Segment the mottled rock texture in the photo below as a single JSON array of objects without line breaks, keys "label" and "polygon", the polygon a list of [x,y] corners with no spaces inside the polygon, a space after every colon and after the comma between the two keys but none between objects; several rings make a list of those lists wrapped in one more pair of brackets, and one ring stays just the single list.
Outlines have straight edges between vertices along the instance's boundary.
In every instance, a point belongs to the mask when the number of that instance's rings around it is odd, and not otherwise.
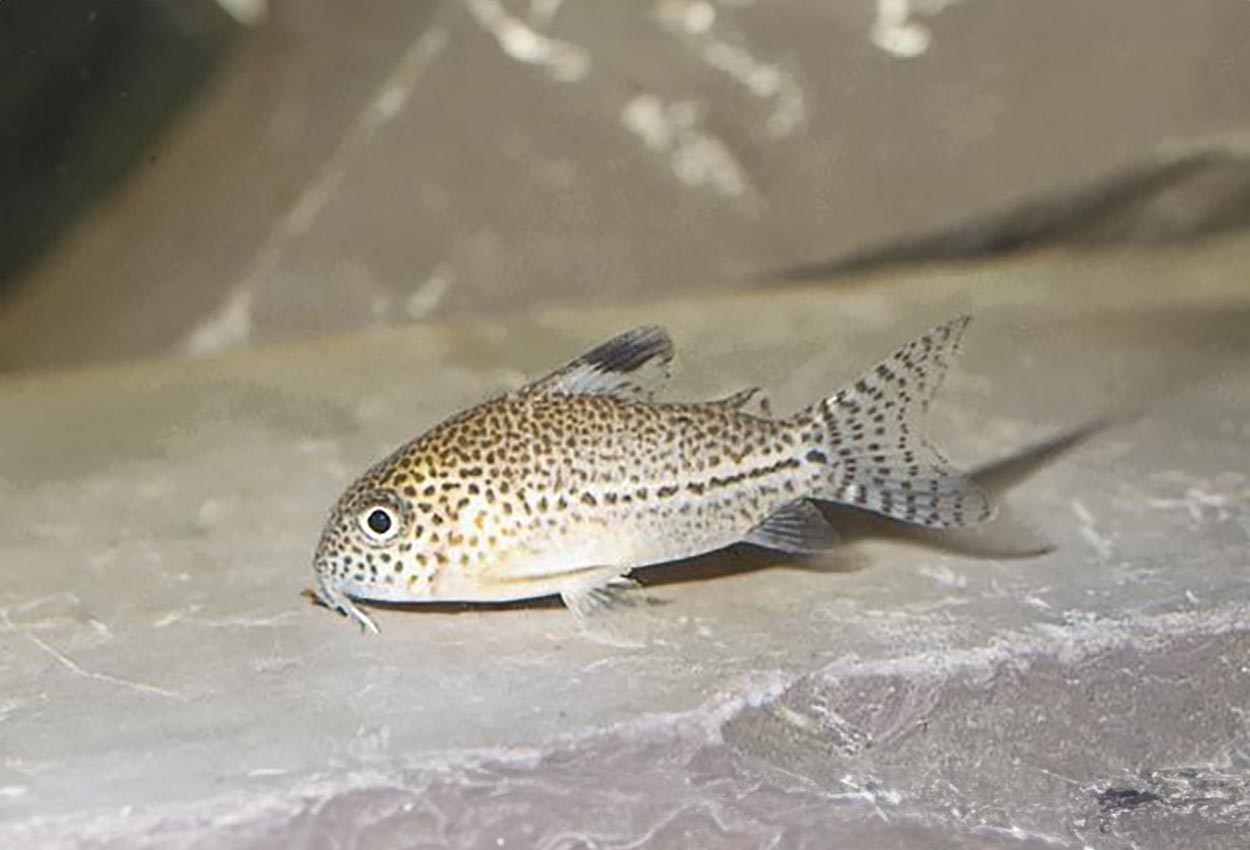
[{"label": "mottled rock texture", "polygon": [[[18,847],[820,847],[1237,848],[1248,828],[1247,634],[1250,630],[1249,293],[1243,281],[1250,243],[1227,239],[1197,248],[1063,255],[733,296],[689,297],[625,309],[540,311],[522,317],[382,330],[199,362],[141,364],[8,380],[0,385],[0,554],[0,845]],[[964,310],[977,317],[931,417],[933,435],[1007,502],[1000,525],[973,536],[916,535],[842,511],[834,517],[847,542],[824,559],[800,564],[742,548],[645,574],[656,605],[623,614],[606,641],[553,605],[483,610],[378,610],[382,636],[370,638],[304,598],[316,536],[334,495],[372,459],[453,411],[549,367],[622,326],[663,320],[680,347],[673,397],[713,396],[756,382],[773,388],[781,412],[829,389],[922,328]]]}]

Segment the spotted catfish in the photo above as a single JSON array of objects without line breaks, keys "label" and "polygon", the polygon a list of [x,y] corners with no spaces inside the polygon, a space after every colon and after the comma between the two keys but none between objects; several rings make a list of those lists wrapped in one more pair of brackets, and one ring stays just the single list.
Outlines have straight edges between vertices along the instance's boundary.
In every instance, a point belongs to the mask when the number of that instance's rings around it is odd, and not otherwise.
[{"label": "spotted catfish", "polygon": [[703,404],[653,402],[652,389],[665,378],[674,349],[664,329],[646,326],[615,337],[547,376],[453,417],[376,463],[335,504],[313,560],[318,599],[373,632],[377,628],[355,601],[430,602],[493,602],[559,595],[570,609],[584,614],[611,601],[628,587],[630,570],[747,542],[791,553],[810,553],[832,545],[835,534],[812,501],[841,502],[921,526],[944,528],[975,524],[993,513],[987,495],[971,480],[956,474],[914,430],[960,343],[967,316],[933,328],[845,388],[790,416],[776,419],[752,404],[755,389]]}]

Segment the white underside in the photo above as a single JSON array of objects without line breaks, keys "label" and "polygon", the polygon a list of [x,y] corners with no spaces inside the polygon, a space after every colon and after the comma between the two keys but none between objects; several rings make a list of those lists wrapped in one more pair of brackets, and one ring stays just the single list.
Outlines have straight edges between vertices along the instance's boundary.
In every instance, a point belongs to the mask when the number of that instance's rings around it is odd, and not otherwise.
[{"label": "white underside", "polygon": [[392,585],[345,581],[337,588],[355,599],[405,603],[508,602],[570,593],[605,584],[635,568],[666,563],[719,550],[744,539],[758,521],[736,516],[733,522],[704,522],[700,527],[683,521],[684,516],[664,519],[623,517],[607,525],[587,526],[582,533],[529,541],[529,545],[482,569],[444,567],[433,574],[428,582],[422,580],[410,588],[405,578],[396,575],[397,583]]}]

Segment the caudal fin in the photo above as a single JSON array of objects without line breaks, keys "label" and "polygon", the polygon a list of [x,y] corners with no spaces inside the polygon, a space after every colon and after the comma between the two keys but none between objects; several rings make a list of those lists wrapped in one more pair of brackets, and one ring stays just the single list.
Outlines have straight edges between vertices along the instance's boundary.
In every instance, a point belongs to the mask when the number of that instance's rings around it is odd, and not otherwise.
[{"label": "caudal fin", "polygon": [[798,413],[795,424],[802,430],[806,465],[815,478],[811,498],[848,504],[914,524],[938,528],[959,527],[984,522],[994,514],[988,496],[976,483],[953,470],[934,448],[915,432],[915,424],[926,410],[957,350],[970,317],[964,316],[938,326],[898,350],[850,386]]}]

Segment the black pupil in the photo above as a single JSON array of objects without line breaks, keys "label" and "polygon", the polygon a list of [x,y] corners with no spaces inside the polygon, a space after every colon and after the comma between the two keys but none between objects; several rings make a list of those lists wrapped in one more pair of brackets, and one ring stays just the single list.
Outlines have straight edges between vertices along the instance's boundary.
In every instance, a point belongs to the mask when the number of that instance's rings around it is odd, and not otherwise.
[{"label": "black pupil", "polygon": [[391,529],[392,523],[390,516],[384,511],[380,509],[375,509],[369,515],[367,519],[367,523],[370,529],[378,534],[385,534]]}]

